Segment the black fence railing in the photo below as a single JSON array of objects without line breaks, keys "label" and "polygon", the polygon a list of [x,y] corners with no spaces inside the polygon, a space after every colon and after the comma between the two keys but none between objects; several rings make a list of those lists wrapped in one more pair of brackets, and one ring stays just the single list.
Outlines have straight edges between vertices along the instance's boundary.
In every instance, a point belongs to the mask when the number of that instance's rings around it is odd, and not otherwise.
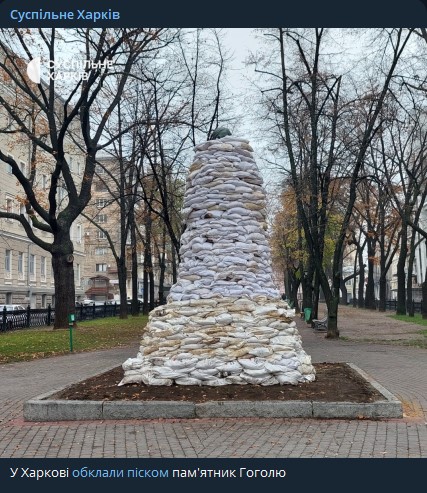
[{"label": "black fence railing", "polygon": [[51,325],[54,320],[54,311],[49,307],[45,309],[31,309],[28,305],[27,309],[7,311],[6,307],[0,311],[0,331],[6,331],[18,329]]},{"label": "black fence railing", "polygon": [[[6,307],[0,311],[0,331],[9,331],[28,328],[32,328],[53,325],[55,316],[55,310],[49,306],[47,308],[39,309],[32,309],[28,306],[25,310],[19,310],[7,311]],[[76,305],[74,313],[76,321],[92,320],[92,319],[118,316],[120,312],[120,305],[116,303],[102,303],[104,304],[94,303],[96,304]],[[143,313],[143,305],[141,302],[138,306],[137,313]],[[131,305],[129,302],[128,307],[128,312],[131,313]],[[155,306],[159,305],[156,302]]]},{"label": "black fence railing", "polygon": [[[411,301],[407,302],[406,307],[407,305],[407,310],[412,309],[410,310],[414,313],[422,313],[423,306],[422,301],[417,301],[413,300]],[[386,310],[397,310],[397,300],[387,300],[386,303]],[[379,303],[380,302],[376,301],[376,305],[378,309]]]},{"label": "black fence railing", "polygon": [[[411,308],[414,313],[422,313],[422,301],[418,301],[412,300],[409,306],[407,301],[407,309]],[[397,300],[386,300],[385,305],[385,309],[387,310],[396,311],[397,309]],[[378,309],[379,307],[379,300],[375,300],[375,308]],[[355,303],[356,307],[358,302],[357,299],[353,300],[349,303],[351,304]]]}]

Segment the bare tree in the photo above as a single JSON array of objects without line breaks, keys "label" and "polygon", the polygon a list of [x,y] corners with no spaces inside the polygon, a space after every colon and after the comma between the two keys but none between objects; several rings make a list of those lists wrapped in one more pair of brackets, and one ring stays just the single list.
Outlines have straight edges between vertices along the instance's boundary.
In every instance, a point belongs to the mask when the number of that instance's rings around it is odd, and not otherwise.
[{"label": "bare tree", "polygon": [[[331,72],[323,59],[326,30],[318,28],[310,31],[279,28],[267,34],[272,38],[277,64],[268,59],[263,73],[272,84],[264,91],[268,110],[274,115],[270,118],[274,126],[279,146],[285,147],[296,196],[297,205],[313,267],[323,292],[328,309],[328,338],[338,338],[338,310],[341,275],[342,256],[356,196],[356,185],[372,139],[381,126],[381,111],[388,93],[394,72],[411,35],[411,30],[395,29],[382,32],[377,41],[386,40],[379,56],[384,60],[374,78],[368,79],[368,85],[353,88],[353,98],[342,94],[343,75]],[[338,184],[340,188],[341,216],[335,247],[330,280],[324,268],[323,260],[325,231],[329,220],[331,198],[336,197],[332,189]],[[295,133],[295,122],[306,127],[305,138],[301,139],[302,132]],[[300,149],[307,148],[303,169],[299,162]],[[346,149],[344,162],[343,155]]]},{"label": "bare tree", "polygon": [[[386,132],[381,135],[380,143],[383,160],[383,167],[387,178],[388,188],[401,219],[400,240],[400,247],[397,268],[397,314],[406,314],[409,301],[409,306],[412,299],[412,272],[415,247],[416,247],[415,230],[427,239],[427,232],[420,227],[419,219],[427,199],[427,169],[425,157],[427,148],[427,132],[425,111],[419,104],[418,100],[411,95],[409,102],[399,112],[400,119],[396,119],[389,124]],[[391,173],[392,169],[396,169],[396,174]],[[406,299],[408,294],[411,299]]]},{"label": "bare tree", "polygon": [[[70,237],[70,228],[73,222],[82,212],[90,200],[92,182],[95,171],[97,153],[110,145],[114,138],[105,139],[105,130],[112,117],[126,87],[132,67],[141,54],[159,47],[162,42],[163,29],[103,29],[48,30],[42,29],[2,29],[0,41],[1,58],[0,68],[12,87],[14,97],[4,94],[0,94],[0,102],[13,122],[12,129],[2,129],[26,138],[32,144],[32,158],[30,176],[23,174],[17,162],[0,149],[0,159],[9,165],[22,188],[30,221],[22,214],[0,213],[0,217],[12,218],[20,222],[29,238],[40,247],[51,253],[55,284],[55,328],[67,327],[67,315],[74,311],[75,300],[73,266],[73,244]],[[59,60],[58,54],[64,46],[72,44],[74,53],[80,53],[83,60],[87,60],[82,71],[82,77],[68,86],[58,81],[58,71],[54,64]],[[40,53],[49,62],[48,80],[33,85],[28,79],[22,57],[32,60]],[[35,193],[33,186],[37,171],[37,160],[44,160],[48,162],[52,170],[47,199]],[[83,153],[84,171],[81,183],[76,182],[70,170],[68,154],[69,150],[69,141]],[[65,188],[68,199],[61,205],[58,199],[58,191],[61,186]],[[107,94],[111,94],[114,85],[114,97],[106,98],[105,88],[109,87]],[[40,236],[40,232],[48,233],[53,240]]]}]

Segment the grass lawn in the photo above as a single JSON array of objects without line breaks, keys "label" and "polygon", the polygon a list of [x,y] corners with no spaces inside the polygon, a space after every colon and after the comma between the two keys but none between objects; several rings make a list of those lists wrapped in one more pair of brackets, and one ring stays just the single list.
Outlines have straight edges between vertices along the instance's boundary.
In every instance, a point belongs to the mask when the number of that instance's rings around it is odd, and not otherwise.
[{"label": "grass lawn", "polygon": [[[415,314],[413,318],[407,315],[392,315],[391,318],[398,320],[412,323],[427,327],[427,319],[423,319],[421,314]],[[427,331],[423,331],[421,332],[425,332]]]},{"label": "grass lawn", "polygon": [[[50,328],[34,328],[0,333],[0,364],[5,363],[29,360],[70,353],[70,343],[69,330],[54,330]],[[148,317],[140,315],[136,317],[131,316],[127,319],[107,318],[79,322],[77,328],[73,330],[73,351],[77,352],[98,350],[128,345],[139,342]]]},{"label": "grass lawn", "polygon": [[398,320],[415,324],[419,325],[421,327],[426,327],[416,332],[422,335],[425,339],[410,341],[407,344],[407,345],[419,347],[423,348],[427,348],[427,319],[423,319],[421,314],[415,314],[415,316],[411,317],[407,315],[392,315],[391,318]]}]

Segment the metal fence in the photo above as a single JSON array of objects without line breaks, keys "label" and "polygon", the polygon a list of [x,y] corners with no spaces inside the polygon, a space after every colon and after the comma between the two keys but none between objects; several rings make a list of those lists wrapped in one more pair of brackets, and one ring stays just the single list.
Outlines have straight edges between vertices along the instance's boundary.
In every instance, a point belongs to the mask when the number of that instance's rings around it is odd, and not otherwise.
[{"label": "metal fence", "polygon": [[[415,313],[422,313],[422,301],[418,301],[412,300],[411,302],[407,302],[407,309],[409,309],[409,304],[411,304],[412,311]],[[397,309],[397,300],[387,300],[386,303],[386,310],[392,310],[396,311]],[[376,300],[376,307],[378,308],[379,304],[378,300],[377,302]]]},{"label": "metal fence", "polygon": [[[414,313],[422,313],[422,301],[418,301],[412,300],[410,303]],[[385,306],[386,310],[390,310],[395,311],[397,310],[397,300],[386,300]],[[375,300],[375,306],[377,310],[379,307],[379,300]],[[357,307],[357,298],[355,301],[351,300],[350,304],[351,304],[355,303]],[[409,307],[408,303],[408,301],[406,305],[408,310]]]},{"label": "metal fence", "polygon": [[[50,305],[46,308],[40,309],[32,309],[28,306],[25,310],[6,311],[6,306],[0,313],[0,331],[6,331],[45,326],[49,326],[54,323],[55,311]],[[113,317],[118,316],[120,311],[120,305],[115,303],[111,304],[103,303],[105,304],[76,305],[74,314],[76,321],[90,320],[98,318]],[[143,313],[143,304],[138,304],[138,313]],[[129,314],[131,305],[128,304]]]},{"label": "metal fence", "polygon": [[49,307],[46,309],[31,309],[28,306],[27,309],[19,310],[7,311],[5,307],[0,313],[0,331],[7,331],[25,328],[51,325],[54,320],[54,311]]}]

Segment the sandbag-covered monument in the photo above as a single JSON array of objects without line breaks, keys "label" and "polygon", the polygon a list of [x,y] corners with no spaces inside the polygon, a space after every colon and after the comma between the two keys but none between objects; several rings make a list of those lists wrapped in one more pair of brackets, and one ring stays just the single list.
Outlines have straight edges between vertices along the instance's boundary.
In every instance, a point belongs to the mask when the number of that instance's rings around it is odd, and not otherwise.
[{"label": "sandbag-covered monument", "polygon": [[253,150],[247,140],[232,136],[222,128],[215,137],[195,147],[195,156],[187,178],[183,212],[185,227],[181,240],[180,261],[177,281],[171,288],[166,305],[155,308],[150,314],[137,357],[126,360],[123,365],[124,377],[119,385],[138,382],[148,385],[203,385],[214,386],[234,384],[292,384],[315,381],[315,373],[310,356],[305,353],[290,309],[280,296],[274,284],[268,242],[263,181],[253,156]]}]

